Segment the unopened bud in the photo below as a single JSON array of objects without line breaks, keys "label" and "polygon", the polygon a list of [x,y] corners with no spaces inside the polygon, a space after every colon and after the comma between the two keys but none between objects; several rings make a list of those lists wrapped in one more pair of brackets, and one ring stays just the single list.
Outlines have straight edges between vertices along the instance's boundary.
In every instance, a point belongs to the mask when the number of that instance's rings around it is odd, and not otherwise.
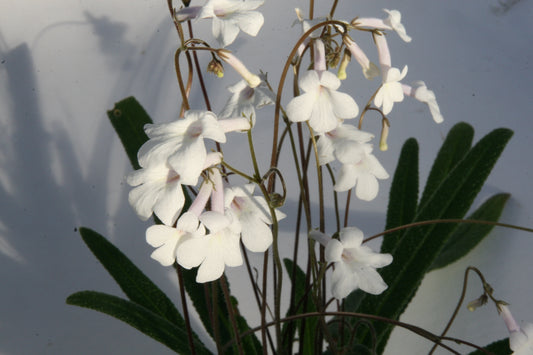
[{"label": "unopened bud", "polygon": [[251,88],[255,88],[261,83],[261,79],[256,75],[251,73],[241,61],[230,52],[226,50],[218,50],[217,53],[222,60],[232,66],[243,78]]},{"label": "unopened bud", "polygon": [[222,78],[224,75],[224,69],[222,64],[218,59],[214,58],[209,62],[207,69],[207,72],[215,74],[217,77]]},{"label": "unopened bud", "polygon": [[472,301],[467,304],[467,309],[472,312],[476,310],[478,308],[484,305],[488,302],[488,296],[485,294],[483,294],[483,295],[476,299]]},{"label": "unopened bud", "polygon": [[346,69],[351,59],[351,55],[350,51],[346,50],[345,50],[341,61],[339,67],[338,71],[337,76],[340,80],[345,80],[347,76]]}]

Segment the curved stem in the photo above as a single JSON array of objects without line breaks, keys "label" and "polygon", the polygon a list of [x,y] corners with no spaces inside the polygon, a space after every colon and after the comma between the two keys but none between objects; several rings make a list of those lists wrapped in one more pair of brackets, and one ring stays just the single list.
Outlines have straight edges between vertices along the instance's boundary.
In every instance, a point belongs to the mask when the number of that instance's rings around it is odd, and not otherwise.
[{"label": "curved stem", "polygon": [[[401,327],[421,336],[435,343],[454,354],[460,355],[460,353],[446,345],[441,343],[441,340],[446,340],[465,345],[470,346],[487,354],[495,355],[494,354],[474,344],[457,338],[447,337],[441,339],[440,337],[422,328],[406,323],[398,321],[375,315],[352,312],[310,312],[282,318],[278,321],[269,322],[265,326],[272,326],[278,323],[288,322],[300,319],[311,317],[337,316],[346,317],[350,317],[375,320]],[[241,337],[246,336],[262,329],[262,325],[251,329],[245,332],[241,333]],[[234,342],[231,341],[224,345],[223,350],[228,348]]]},{"label": "curved stem", "polygon": [[398,231],[410,228],[415,227],[433,224],[458,223],[483,224],[504,227],[528,232],[533,233],[533,229],[514,225],[496,222],[485,221],[479,220],[457,219],[440,219],[432,220],[417,222],[412,223],[390,229],[372,236],[363,240],[363,244],[378,237]]}]

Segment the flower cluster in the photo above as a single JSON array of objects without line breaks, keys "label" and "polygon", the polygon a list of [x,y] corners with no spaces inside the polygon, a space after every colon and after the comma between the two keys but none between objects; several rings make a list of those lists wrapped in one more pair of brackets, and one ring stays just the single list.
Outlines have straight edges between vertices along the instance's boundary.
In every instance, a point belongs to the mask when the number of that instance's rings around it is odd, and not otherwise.
[{"label": "flower cluster", "polygon": [[[340,79],[346,79],[346,68],[350,58],[354,57],[361,66],[365,77],[371,79],[381,74],[382,83],[374,95],[374,105],[379,108],[384,118],[391,112],[395,103],[403,101],[405,95],[410,96],[428,105],[435,121],[439,123],[443,120],[433,92],[422,82],[417,82],[414,87],[401,83],[407,74],[407,66],[400,70],[391,66],[391,56],[384,31],[395,31],[406,43],[411,41],[401,21],[401,13],[396,10],[384,10],[390,16],[386,19],[368,18],[357,18],[344,28],[372,30],[373,37],[378,53],[380,69],[370,61],[365,53],[340,25],[330,26],[342,35],[342,45],[346,48],[344,57],[339,67],[338,78],[327,70],[327,55],[324,43],[319,37],[319,33],[316,29],[304,43],[314,45],[314,69],[303,73],[299,79],[299,86],[303,93],[289,101],[286,112],[291,122],[308,122],[311,131],[318,139],[318,152],[321,165],[330,163],[336,160],[342,164],[335,187],[335,191],[346,191],[356,187],[356,196],[360,199],[368,201],[376,198],[379,188],[377,179],[386,179],[390,176],[372,153],[373,148],[369,142],[374,136],[344,122],[359,115],[359,107],[352,97],[336,90],[342,85]],[[320,22],[316,20],[311,22],[303,19],[299,11],[296,11],[304,32]],[[382,141],[386,140],[385,130],[382,134]],[[381,147],[386,150],[386,142],[382,142]],[[303,53],[303,47],[298,51]]]},{"label": "flower cluster", "polygon": [[[197,281],[204,282],[220,278],[226,266],[237,266],[242,264],[240,245],[241,235],[244,246],[255,252],[265,251],[272,242],[272,233],[268,225],[272,223],[268,206],[263,197],[253,195],[253,184],[240,187],[225,187],[219,168],[222,158],[222,153],[206,153],[205,138],[220,143],[226,142],[226,133],[251,129],[248,118],[218,119],[214,113],[207,111],[186,111],[185,117],[170,123],[145,125],[145,131],[149,139],[139,150],[138,159],[141,169],[128,175],[127,182],[134,187],[129,194],[129,201],[141,219],[146,220],[153,214],[164,224],[149,227],[146,233],[147,242],[157,249],[150,256],[165,266],[171,265],[176,261],[185,268],[199,267]],[[185,201],[183,186],[196,186],[201,178],[200,190],[188,210],[182,214]],[[279,211],[276,218],[280,219],[285,216]],[[210,200],[210,210],[205,210]]]},{"label": "flower cluster", "polygon": [[[126,181],[135,188],[130,192],[129,200],[139,216],[146,221],[153,213],[163,224],[149,227],[146,233],[147,242],[156,249],[151,256],[166,267],[176,262],[184,268],[198,267],[197,282],[206,282],[220,278],[226,266],[242,265],[241,244],[252,252],[265,252],[273,242],[271,226],[274,216],[278,221],[286,215],[271,208],[263,197],[253,195],[254,185],[231,186],[221,173],[222,153],[207,151],[204,140],[226,143],[226,133],[250,130],[256,122],[256,109],[274,103],[274,95],[265,83],[266,79],[253,73],[230,51],[224,48],[234,42],[240,31],[255,37],[265,21],[257,8],[263,4],[263,0],[209,0],[202,6],[188,6],[175,11],[174,17],[177,22],[212,18],[212,34],[222,48],[211,49],[213,60],[207,69],[223,77],[223,62],[235,69],[244,79],[228,88],[232,94],[218,117],[210,111],[186,111],[185,117],[171,123],[147,125],[145,131],[149,139],[139,150],[138,159],[141,169],[130,174]],[[351,22],[339,21],[319,27],[327,18],[305,20],[298,8],[296,12],[304,33],[317,26],[302,42],[298,50],[298,61],[308,46],[314,51],[312,68],[299,75],[298,85],[302,92],[287,103],[285,112],[290,122],[307,122],[313,139],[317,141],[318,163],[324,165],[338,161],[340,165],[334,189],[340,192],[354,189],[358,199],[369,201],[377,196],[379,188],[378,180],[387,179],[389,175],[373,154],[373,135],[345,122],[368,111],[370,103],[360,112],[359,106],[350,95],[339,90],[349,62],[352,57],[360,64],[365,78],[370,79],[381,75],[381,84],[372,97],[376,110],[382,113],[384,122],[396,103],[403,101],[406,95],[428,104],[435,121],[440,122],[442,118],[433,92],[421,81],[412,86],[401,83],[407,73],[407,65],[401,70],[391,66],[391,58],[384,31],[394,31],[406,42],[412,41],[401,22],[401,14],[395,10],[384,10],[389,15],[386,19],[357,18]],[[363,233],[354,226],[339,231],[339,239],[331,238],[320,232],[311,232],[310,237],[319,241],[326,249],[326,261],[336,264],[331,283],[333,296],[341,300],[357,287],[371,294],[378,294],[388,288],[375,269],[392,263],[392,255],[375,253],[363,244]],[[372,34],[379,58],[379,68],[369,60],[367,55],[347,33],[352,30],[363,30]],[[195,199],[187,210],[183,210],[185,202],[184,187],[197,191]],[[322,36],[333,31],[342,37],[340,44],[331,40],[331,36]],[[329,69],[337,66],[343,49],[344,53],[336,76]]]}]

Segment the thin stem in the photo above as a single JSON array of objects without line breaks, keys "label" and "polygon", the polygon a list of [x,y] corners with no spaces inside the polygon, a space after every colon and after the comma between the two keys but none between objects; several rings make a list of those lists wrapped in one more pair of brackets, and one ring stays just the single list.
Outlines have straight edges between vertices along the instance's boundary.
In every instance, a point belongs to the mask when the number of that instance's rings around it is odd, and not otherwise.
[{"label": "thin stem", "polygon": [[[277,166],[277,150],[279,130],[281,100],[283,89],[290,65],[296,55],[297,55],[299,46],[310,36],[312,32],[321,27],[331,25],[338,25],[345,29],[346,23],[340,21],[330,20],[319,23],[312,27],[302,35],[293,48],[287,59],[281,75],[278,87],[275,105],[275,111],[274,124],[273,139],[271,159],[271,163],[270,166]],[[269,182],[268,189],[270,192],[273,188],[274,178],[271,178]]]},{"label": "thin stem", "polygon": [[244,351],[242,346],[241,339],[236,320],[233,305],[231,301],[230,294],[225,276],[224,275],[219,279],[225,299],[230,319],[230,321],[236,341],[239,354],[244,355]]},{"label": "thin stem", "polygon": [[[454,354],[460,355],[460,353],[446,345],[441,343],[441,340],[446,340],[456,342],[454,343],[470,346],[490,355],[496,355],[483,348],[463,340],[457,338],[447,337],[441,339],[440,337],[422,328],[406,323],[398,321],[375,315],[352,312],[310,312],[282,318],[278,321],[273,321],[266,324],[267,327],[272,326],[278,323],[288,322],[300,319],[311,317],[337,316],[346,317],[353,317],[380,321],[404,328],[414,333],[435,343]],[[262,326],[259,326],[241,333],[241,337],[244,337],[252,333],[261,330]],[[223,349],[227,349],[234,342],[232,341],[225,344]]]},{"label": "thin stem", "polygon": [[478,220],[458,219],[435,219],[437,220],[432,220],[417,222],[412,223],[390,229],[372,236],[363,240],[363,244],[364,243],[384,235],[392,233],[409,228],[433,224],[458,223],[483,224],[504,227],[528,232],[533,233],[533,229],[514,225],[496,222]]},{"label": "thin stem", "polygon": [[181,303],[182,303],[183,315],[186,326],[187,332],[187,338],[189,346],[191,353],[191,355],[195,355],[196,353],[193,340],[192,334],[193,332],[191,327],[188,309],[186,297],[185,292],[184,282],[181,267],[175,262],[173,265],[178,277],[179,286]]},{"label": "thin stem", "polygon": [[[259,292],[259,287],[256,281],[254,280],[253,275],[248,257],[247,251],[243,248],[242,248],[246,266],[253,289],[256,302],[261,313],[262,305]],[[273,342],[271,335],[268,329],[266,329],[266,334],[268,338],[268,343],[269,343],[272,350],[274,351],[275,348]],[[241,242],[241,247],[242,245],[242,240]],[[266,339],[265,342],[266,344]]]},{"label": "thin stem", "polygon": [[268,255],[269,257],[268,251],[265,251],[263,261],[263,273],[262,296],[261,320],[261,330],[263,349],[263,355],[268,355],[267,350],[266,343],[267,345],[266,336],[266,330],[267,328],[266,317],[267,299],[266,301],[267,289],[267,285]]},{"label": "thin stem", "polygon": [[[450,328],[457,315],[466,295],[466,291],[468,282],[468,276],[470,271],[473,271],[478,274],[483,284],[485,291],[487,284],[481,272],[476,268],[472,266],[468,266],[465,271],[462,291],[457,305],[454,311],[445,328],[442,332],[440,336],[444,340],[446,334]],[[431,349],[428,355],[431,355],[436,349],[436,343]],[[495,301],[491,294],[488,295]]]}]

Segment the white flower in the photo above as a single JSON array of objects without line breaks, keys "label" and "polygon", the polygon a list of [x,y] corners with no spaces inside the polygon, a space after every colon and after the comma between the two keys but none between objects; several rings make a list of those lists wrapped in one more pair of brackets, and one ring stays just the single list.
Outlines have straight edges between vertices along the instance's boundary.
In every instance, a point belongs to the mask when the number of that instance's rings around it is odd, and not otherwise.
[{"label": "white flower", "polygon": [[189,269],[193,267],[199,266],[196,281],[199,283],[209,282],[217,279],[222,275],[226,266],[235,267],[243,264],[240,248],[240,234],[241,230],[240,225],[236,218],[228,211],[224,214],[212,211],[202,213],[199,218],[202,224],[209,230],[209,234],[188,238],[179,244],[177,250],[177,262],[185,268]]},{"label": "white flower", "polygon": [[252,89],[243,79],[237,83],[229,87],[228,90],[233,93],[218,117],[242,117],[242,115],[252,120],[252,125],[255,124],[256,117],[255,108],[260,108],[266,105],[272,104],[275,102],[272,94],[265,85],[260,85]]},{"label": "white flower", "polygon": [[376,295],[380,294],[388,287],[375,269],[389,265],[393,259],[390,254],[382,254],[373,252],[369,247],[362,245],[363,239],[363,235],[362,231],[355,227],[348,227],[343,229],[339,233],[339,240],[327,237],[325,234],[315,231],[310,233],[310,237],[318,241],[325,246],[325,257],[327,262],[333,262],[335,268],[332,275],[331,285],[332,289],[332,295],[337,299],[343,299],[353,291],[358,288],[368,293]]},{"label": "white flower", "polygon": [[401,102],[404,98],[404,94],[402,86],[400,82],[407,74],[407,66],[405,66],[401,72],[396,68],[389,68],[387,72],[383,75],[383,81],[382,85],[379,89],[374,99],[374,104],[378,107],[382,107],[383,114],[386,115],[390,113],[392,109],[395,102]]},{"label": "white flower", "polygon": [[499,305],[500,314],[502,317],[510,333],[509,340],[510,348],[514,351],[512,355],[529,355],[533,354],[533,323],[525,323],[521,328],[517,323],[513,317],[509,309],[506,305]]},{"label": "white flower", "polygon": [[406,42],[411,42],[411,37],[407,35],[406,30],[404,26],[401,22],[401,13],[397,10],[392,10],[384,9],[384,11],[390,16],[386,19],[368,18],[356,18],[355,24],[360,27],[367,27],[375,29],[384,30],[394,30],[400,37],[400,38]]},{"label": "white flower", "polygon": [[349,95],[335,91],[339,88],[341,81],[333,74],[327,71],[320,73],[314,70],[310,70],[300,77],[299,84],[304,93],[292,99],[287,106],[287,114],[290,121],[297,122],[308,121],[312,129],[318,134],[330,131],[336,128],[340,120],[353,118],[358,115],[359,110],[357,104]]},{"label": "white flower", "polygon": [[384,9],[384,11],[388,13],[389,17],[388,18],[384,20],[384,24],[388,26],[394,30],[400,37],[400,38],[406,42],[410,42],[412,40],[411,37],[406,34],[406,30],[404,26],[401,22],[401,13],[397,10],[392,10]]},{"label": "white flower", "polygon": [[264,17],[259,11],[253,11],[263,4],[264,0],[208,0],[198,15],[199,18],[213,18],[212,31],[213,35],[223,47],[233,43],[239,32],[242,31],[252,36],[257,35],[264,22]]},{"label": "white flower", "polygon": [[[234,215],[240,222],[242,229],[241,231],[242,241],[245,247],[252,252],[264,252],[272,243],[272,232],[268,225],[272,224],[272,220],[267,202],[262,196],[254,196],[253,193],[255,186],[254,184],[248,184],[240,187],[227,188],[225,192],[225,207],[231,209]],[[276,217],[278,221],[287,216],[281,212],[276,210]]]},{"label": "white flower", "polygon": [[324,165],[333,161],[336,159],[342,162],[350,162],[354,154],[360,154],[361,144],[365,143],[371,140],[374,136],[370,133],[362,131],[351,125],[345,124],[341,124],[335,128],[335,129],[320,136],[320,137],[317,143],[317,147],[320,165]]},{"label": "white flower", "polygon": [[436,100],[436,97],[433,91],[428,89],[426,85],[423,81],[419,81],[414,84],[416,86],[414,87],[409,86],[402,83],[403,89],[405,94],[413,97],[419,101],[427,104],[430,110],[432,116],[435,122],[439,123],[443,122],[443,117],[440,111],[440,109]]},{"label": "white flower", "polygon": [[169,165],[180,175],[181,183],[188,185],[196,185],[198,179],[204,167],[206,161],[207,153],[204,143],[204,138],[208,138],[216,141],[222,143],[226,142],[225,131],[219,123],[214,113],[207,111],[187,111],[184,118],[175,121],[170,123],[160,124],[149,124],[145,126],[145,131],[150,139],[142,145],[138,153],[138,158],[140,166],[146,166],[157,161],[168,161]]},{"label": "white flower", "polygon": [[154,225],[148,228],[146,232],[146,239],[149,244],[157,249],[151,254],[151,257],[159,262],[164,266],[169,266],[173,264],[176,259],[176,252],[179,242],[187,238],[191,238],[198,237],[205,234],[205,228],[201,225],[199,225],[198,217],[190,212],[186,212],[179,218],[175,228],[165,225]]},{"label": "white flower", "polygon": [[368,201],[373,200],[377,195],[379,189],[379,185],[377,179],[386,179],[390,176],[372,153],[372,144],[365,143],[360,145],[357,150],[354,150],[352,154],[343,157],[342,165],[334,189],[337,191],[347,191],[356,185],[356,195],[360,200]]},{"label": "white flower", "polygon": [[128,185],[137,186],[130,191],[128,198],[130,204],[142,220],[147,220],[154,213],[165,225],[172,225],[176,220],[180,213],[185,201],[182,189],[180,175],[176,172],[164,161],[160,161],[139,170],[134,171],[128,175],[127,180]]}]

